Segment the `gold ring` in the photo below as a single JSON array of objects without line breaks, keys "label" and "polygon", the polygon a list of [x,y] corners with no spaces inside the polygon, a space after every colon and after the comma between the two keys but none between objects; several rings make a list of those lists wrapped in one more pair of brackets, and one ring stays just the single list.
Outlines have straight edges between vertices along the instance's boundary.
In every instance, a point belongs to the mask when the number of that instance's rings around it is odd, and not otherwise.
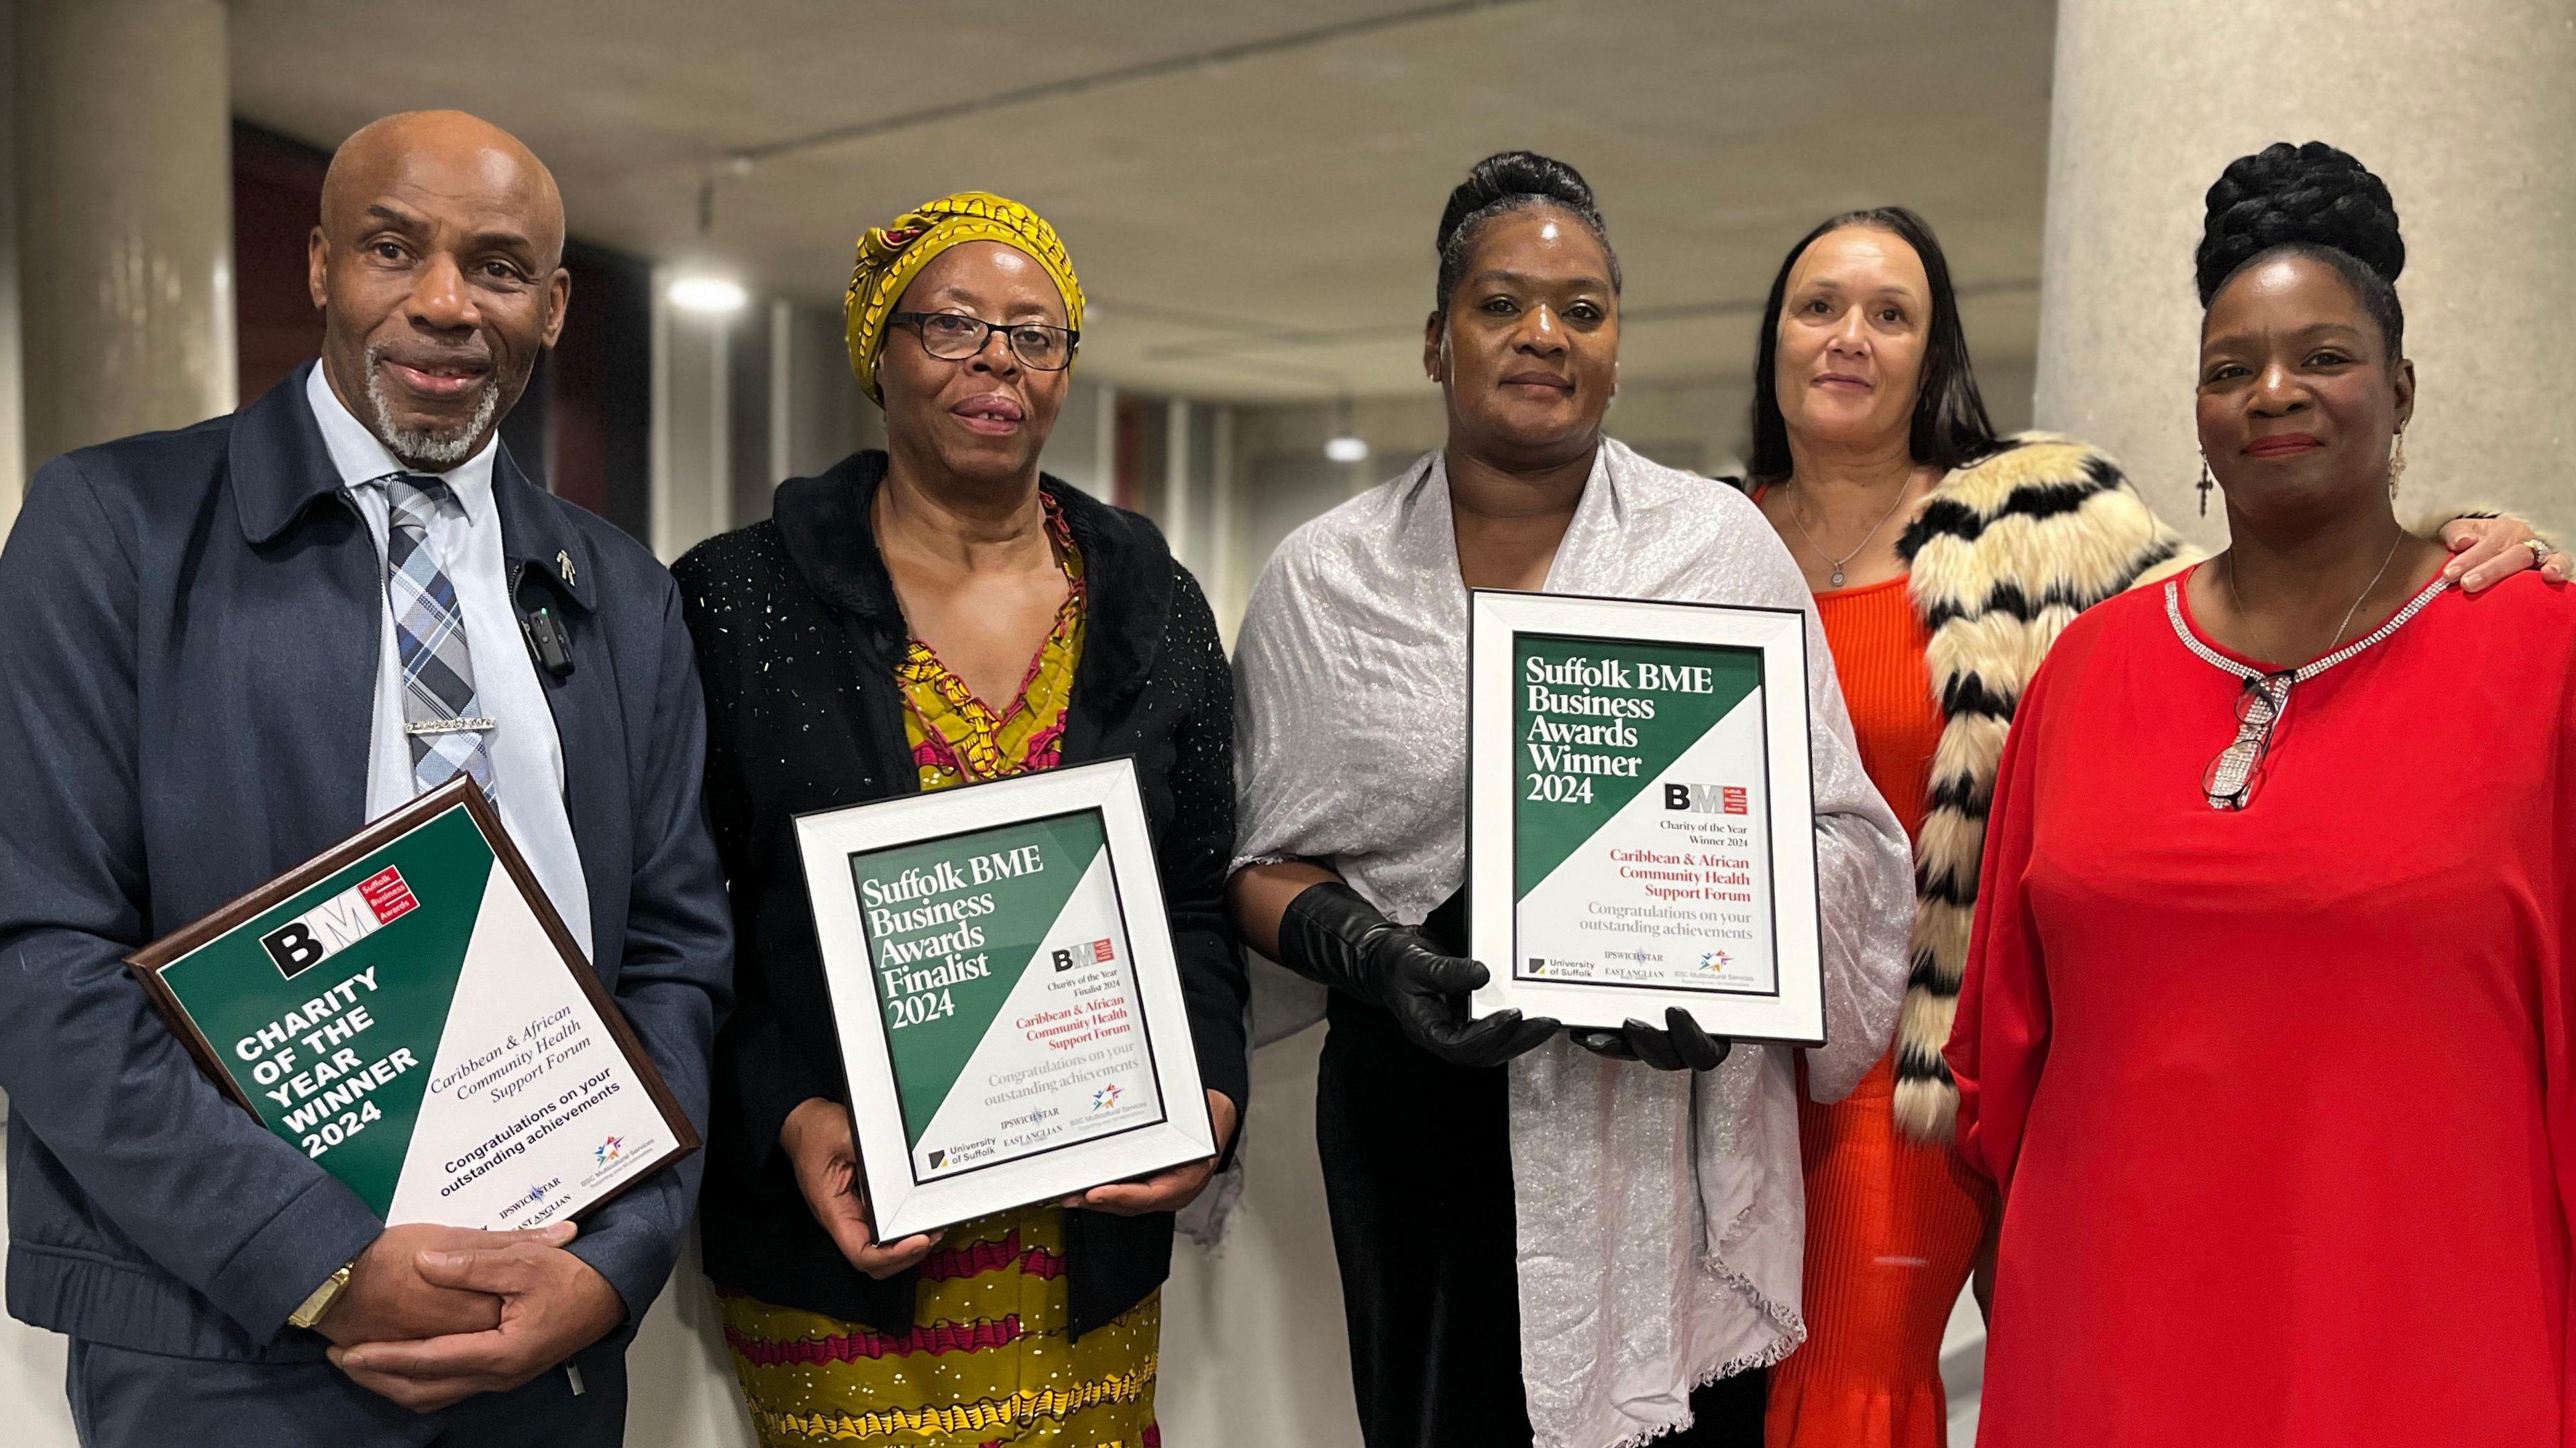
[{"label": "gold ring", "polygon": [[2524,540],[2524,546],[2528,548],[2533,555],[2535,567],[2545,565],[2556,551],[2553,545],[2538,536]]}]

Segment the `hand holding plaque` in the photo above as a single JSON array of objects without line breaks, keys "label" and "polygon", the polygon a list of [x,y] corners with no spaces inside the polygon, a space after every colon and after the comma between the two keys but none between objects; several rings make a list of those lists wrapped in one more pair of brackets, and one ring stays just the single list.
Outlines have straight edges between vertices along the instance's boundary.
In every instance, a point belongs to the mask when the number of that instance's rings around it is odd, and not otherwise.
[{"label": "hand holding plaque", "polygon": [[1408,1039],[1451,1065],[1494,1066],[1536,1048],[1559,1028],[1552,1018],[1525,1019],[1520,1011],[1506,1008],[1475,1020],[1470,1013],[1471,994],[1489,984],[1490,970],[1478,961],[1444,954],[1416,930],[1394,924],[1346,884],[1335,881],[1308,886],[1289,904],[1278,931],[1284,964],[1309,978],[1385,1007]]},{"label": "hand holding plaque", "polygon": [[531,1228],[578,1217],[699,1148],[697,1134],[613,1000],[607,995],[478,787],[463,776],[398,808],[326,853],[129,957],[131,968],[189,1051],[225,1093],[355,1191],[383,1221],[497,1230]]}]

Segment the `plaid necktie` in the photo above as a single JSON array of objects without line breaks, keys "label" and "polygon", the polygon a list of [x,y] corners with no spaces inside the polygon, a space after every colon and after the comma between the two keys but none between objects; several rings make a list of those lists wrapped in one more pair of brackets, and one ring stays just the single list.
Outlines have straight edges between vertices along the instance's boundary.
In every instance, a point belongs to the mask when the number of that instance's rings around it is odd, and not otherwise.
[{"label": "plaid necktie", "polygon": [[376,480],[384,487],[388,503],[386,596],[393,621],[404,687],[403,704],[416,792],[426,792],[463,772],[491,797],[492,769],[487,737],[495,722],[480,715],[469,649],[457,594],[427,540],[428,525],[439,509],[458,507],[445,481],[434,477],[398,473]]}]

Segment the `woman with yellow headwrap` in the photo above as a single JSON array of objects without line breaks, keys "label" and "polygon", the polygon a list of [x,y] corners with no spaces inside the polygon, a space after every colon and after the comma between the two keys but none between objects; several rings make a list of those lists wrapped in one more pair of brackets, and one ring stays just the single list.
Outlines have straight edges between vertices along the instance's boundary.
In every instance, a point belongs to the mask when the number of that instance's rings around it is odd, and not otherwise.
[{"label": "woman with yellow headwrap", "polygon": [[1001,196],[965,192],[917,208],[863,237],[846,299],[850,358],[861,388],[886,410],[888,446],[778,487],[771,519],[702,543],[676,565],[706,690],[710,725],[707,796],[737,915],[737,1008],[720,1035],[702,1217],[707,1269],[718,1287],[734,1364],[763,1444],[880,1443],[919,1448],[1142,1448],[1159,1442],[1153,1415],[1161,1282],[1168,1273],[1174,1212],[1206,1186],[1210,1161],[887,1244],[872,1239],[854,1162],[846,1089],[792,825],[796,813],[1125,754],[1136,760],[1199,1062],[1221,1143],[1230,1142],[1248,1087],[1242,963],[1221,904],[1233,833],[1231,678],[1205,596],[1150,523],[1041,474],[1038,457],[1063,402],[1082,326],[1083,296],[1063,245],[1045,220]]}]

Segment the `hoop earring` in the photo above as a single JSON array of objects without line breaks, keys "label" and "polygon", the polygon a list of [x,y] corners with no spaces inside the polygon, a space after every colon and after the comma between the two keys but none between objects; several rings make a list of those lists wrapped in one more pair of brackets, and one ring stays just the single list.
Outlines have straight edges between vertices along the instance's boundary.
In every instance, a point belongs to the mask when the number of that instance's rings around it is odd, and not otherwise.
[{"label": "hoop earring", "polygon": [[2402,428],[2395,433],[2389,469],[2389,495],[2392,502],[2397,498],[2401,481],[2406,465],[2403,450],[2403,432]]},{"label": "hoop earring", "polygon": [[2196,487],[2199,494],[2199,512],[2201,516],[2207,517],[2209,496],[2215,487],[2214,478],[2204,452],[2201,457],[2202,465]]}]

